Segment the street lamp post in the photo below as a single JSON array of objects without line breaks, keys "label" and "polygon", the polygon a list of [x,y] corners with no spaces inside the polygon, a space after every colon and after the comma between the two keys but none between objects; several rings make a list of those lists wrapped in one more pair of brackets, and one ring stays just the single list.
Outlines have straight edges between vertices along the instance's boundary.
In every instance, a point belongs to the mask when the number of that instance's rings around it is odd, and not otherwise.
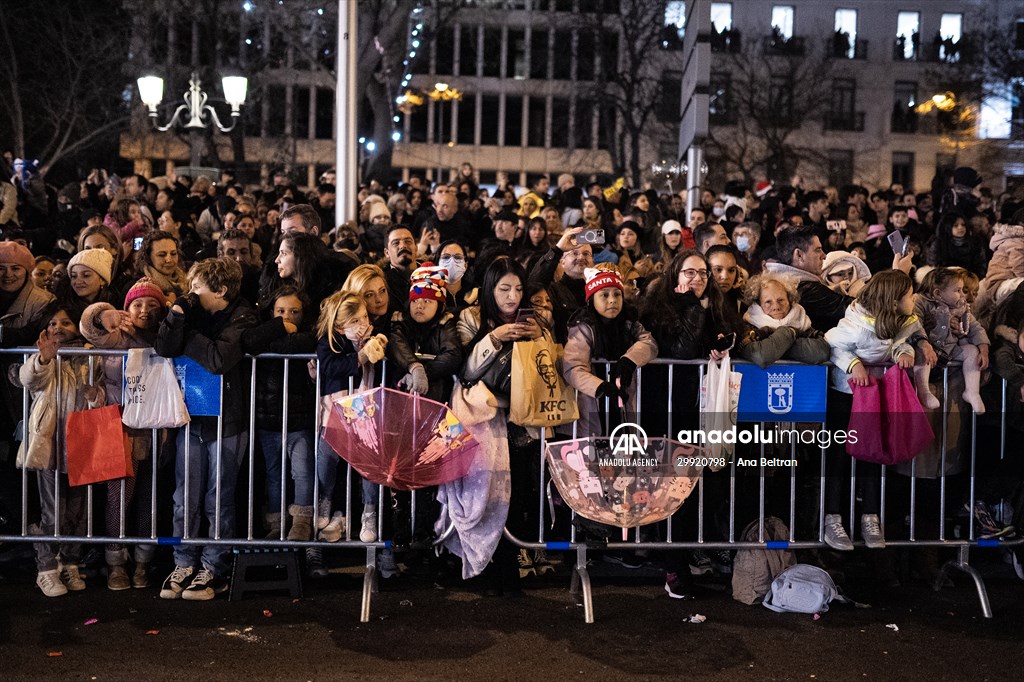
[{"label": "street lamp post", "polygon": [[438,82],[430,92],[425,93],[427,97],[436,102],[438,111],[439,119],[438,152],[439,159],[438,166],[438,175],[434,182],[440,182],[444,181],[442,177],[443,171],[443,147],[446,143],[450,149],[454,144],[453,142],[445,142],[444,115],[444,102],[449,102],[463,99],[463,93],[455,88],[444,82]]},{"label": "street lamp post", "polygon": [[[207,104],[208,96],[201,88],[201,82],[194,71],[191,76],[189,89],[184,95],[184,103],[178,106],[167,124],[161,126],[157,121],[158,114],[157,109],[163,98],[163,79],[152,75],[139,77],[138,84],[141,99],[148,108],[149,116],[156,131],[165,132],[180,123],[190,132],[190,164],[194,167],[200,166],[201,160],[200,130],[207,128],[208,118],[219,131],[227,133],[234,129],[240,115],[240,107],[245,103],[247,88],[247,78],[239,76],[226,76],[221,80],[225,99],[231,106],[231,120],[230,125],[223,124],[212,106]],[[183,119],[183,115],[187,115],[187,120]]]}]

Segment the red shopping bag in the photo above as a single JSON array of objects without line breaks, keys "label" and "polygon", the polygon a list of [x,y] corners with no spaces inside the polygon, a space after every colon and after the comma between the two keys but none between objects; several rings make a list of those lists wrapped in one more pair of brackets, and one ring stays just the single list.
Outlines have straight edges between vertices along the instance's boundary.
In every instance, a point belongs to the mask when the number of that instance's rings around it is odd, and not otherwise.
[{"label": "red shopping bag", "polygon": [[[869,384],[863,387],[855,385],[852,379],[847,380],[853,392],[853,400],[848,429],[848,438],[845,449],[849,455],[859,460],[876,463],[885,463],[886,455],[882,427],[882,402],[881,389],[875,378],[869,376]],[[852,438],[855,431],[856,443]]]},{"label": "red shopping bag", "polygon": [[110,405],[102,408],[73,412],[67,416],[65,445],[67,456],[67,469],[70,486],[76,486],[133,476],[132,450],[128,436],[122,425],[120,406]]},{"label": "red shopping bag", "polygon": [[881,463],[894,464],[909,461],[926,448],[934,439],[934,433],[929,420],[920,402],[915,389],[905,370],[895,365],[887,370],[883,379],[883,410],[882,415],[885,449],[889,460]]}]

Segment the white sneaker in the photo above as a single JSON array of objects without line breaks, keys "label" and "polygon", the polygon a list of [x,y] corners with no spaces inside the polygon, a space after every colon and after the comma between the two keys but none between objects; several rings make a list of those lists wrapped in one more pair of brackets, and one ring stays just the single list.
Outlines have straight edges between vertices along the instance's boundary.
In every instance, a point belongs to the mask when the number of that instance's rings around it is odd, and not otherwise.
[{"label": "white sneaker", "polygon": [[61,580],[57,568],[52,570],[39,572],[37,576],[36,583],[45,596],[50,597],[55,597],[67,595],[68,590]]},{"label": "white sneaker", "polygon": [[841,515],[837,514],[827,514],[825,517],[825,536],[824,540],[827,545],[832,548],[839,551],[852,551],[854,548],[853,544],[843,526]]},{"label": "white sneaker", "polygon": [[361,517],[361,526],[359,536],[360,541],[366,543],[375,542],[377,539],[377,529],[378,521],[376,505],[365,505]]},{"label": "white sneaker", "polygon": [[78,564],[70,564],[68,565],[61,565],[60,572],[61,580],[69,591],[81,591],[86,589],[86,584],[79,572]]},{"label": "white sneaker", "polygon": [[885,542],[878,515],[872,514],[863,514],[861,517],[861,531],[865,544],[868,548],[877,549],[885,548]]},{"label": "white sneaker", "polygon": [[176,565],[171,574],[165,580],[159,594],[160,598],[165,599],[176,599],[180,598],[184,590],[191,581],[195,570],[193,567],[184,567]]}]

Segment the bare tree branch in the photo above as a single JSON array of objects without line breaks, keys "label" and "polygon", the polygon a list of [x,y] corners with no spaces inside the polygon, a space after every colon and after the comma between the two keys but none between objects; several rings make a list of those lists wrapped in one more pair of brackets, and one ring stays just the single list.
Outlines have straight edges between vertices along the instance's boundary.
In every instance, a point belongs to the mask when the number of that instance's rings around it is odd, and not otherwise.
[{"label": "bare tree branch", "polygon": [[761,54],[761,43],[748,43],[741,51],[723,55],[724,69],[730,80],[726,102],[719,101],[716,106],[733,109],[727,113],[734,123],[712,123],[708,144],[710,153],[722,161],[727,174],[740,173],[748,184],[758,175],[769,177],[788,177],[801,162],[819,166],[825,161],[821,151],[799,143],[798,131],[806,125],[822,120],[827,113],[830,103],[822,94],[821,83],[831,78],[835,60],[827,59],[824,44],[819,50],[811,46],[806,57],[773,56]]}]

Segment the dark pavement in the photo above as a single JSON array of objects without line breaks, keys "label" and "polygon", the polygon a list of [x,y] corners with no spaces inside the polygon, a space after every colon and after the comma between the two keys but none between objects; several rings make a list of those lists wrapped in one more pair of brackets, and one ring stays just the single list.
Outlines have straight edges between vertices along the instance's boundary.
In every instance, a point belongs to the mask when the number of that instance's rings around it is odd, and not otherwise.
[{"label": "dark pavement", "polygon": [[[867,575],[847,580],[847,593],[874,606],[860,610],[837,604],[818,620],[799,614],[778,614],[731,600],[723,582],[702,583],[697,601],[681,602],[666,598],[654,569],[630,573],[595,562],[595,625],[583,623],[583,609],[570,601],[564,566],[557,577],[528,581],[523,598],[485,598],[464,583],[444,590],[430,581],[408,576],[386,582],[374,599],[371,623],[359,624],[360,581],[353,568],[339,568],[323,581],[306,581],[303,599],[257,594],[242,601],[188,602],[159,600],[156,589],[109,592],[101,575],[91,579],[87,591],[49,600],[38,592],[22,562],[0,565],[0,679],[96,680],[219,679],[423,679],[558,680],[562,679],[859,680],[1018,680],[1024,667],[1024,586],[992,551],[981,561],[996,618],[983,619],[971,582],[955,574],[956,587],[935,593],[918,581],[893,592],[878,592]],[[686,622],[694,612],[707,617],[702,625]]]}]

